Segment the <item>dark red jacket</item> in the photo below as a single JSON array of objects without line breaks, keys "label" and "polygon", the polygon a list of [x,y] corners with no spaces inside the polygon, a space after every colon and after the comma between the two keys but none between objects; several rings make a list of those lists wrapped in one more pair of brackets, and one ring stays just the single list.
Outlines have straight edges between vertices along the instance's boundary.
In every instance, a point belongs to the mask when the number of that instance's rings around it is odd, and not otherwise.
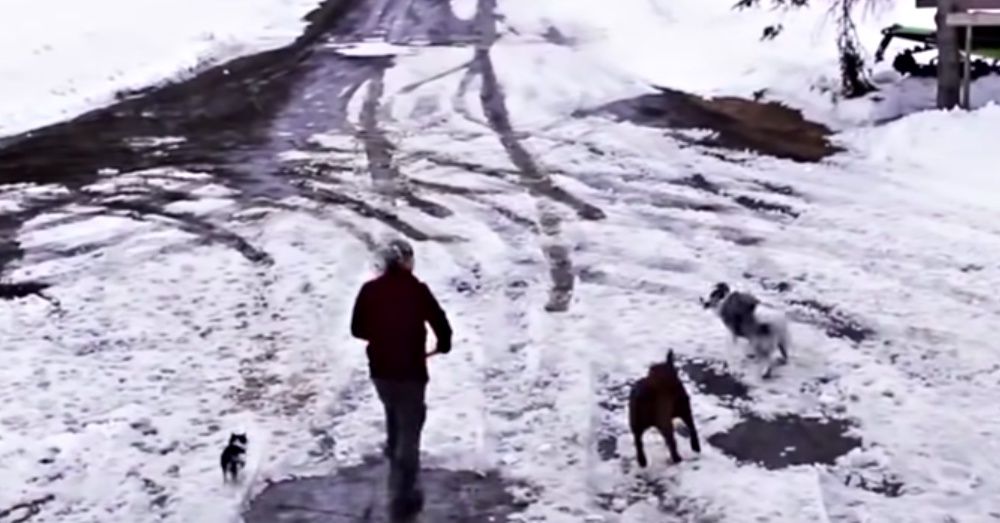
[{"label": "dark red jacket", "polygon": [[430,324],[438,341],[436,350],[446,354],[451,348],[452,330],[446,315],[428,286],[416,278],[409,270],[392,269],[363,285],[356,299],[352,315],[351,330],[354,337],[368,341],[367,353],[371,378],[379,379],[428,382],[429,378],[426,361],[426,323]]}]

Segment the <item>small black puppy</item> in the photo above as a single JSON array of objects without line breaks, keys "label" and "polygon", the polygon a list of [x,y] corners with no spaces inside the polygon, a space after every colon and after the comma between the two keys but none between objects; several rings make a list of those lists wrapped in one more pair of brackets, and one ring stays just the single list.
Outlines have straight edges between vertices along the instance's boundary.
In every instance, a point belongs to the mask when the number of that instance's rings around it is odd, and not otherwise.
[{"label": "small black puppy", "polygon": [[231,433],[228,444],[221,453],[220,462],[223,473],[223,477],[225,482],[237,480],[245,465],[247,443],[248,441],[245,433]]}]

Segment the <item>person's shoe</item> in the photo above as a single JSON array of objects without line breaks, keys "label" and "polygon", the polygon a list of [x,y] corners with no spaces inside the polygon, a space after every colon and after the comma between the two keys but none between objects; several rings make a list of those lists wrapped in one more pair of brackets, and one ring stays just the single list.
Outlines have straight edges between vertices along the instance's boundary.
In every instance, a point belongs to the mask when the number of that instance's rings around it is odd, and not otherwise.
[{"label": "person's shoe", "polygon": [[391,510],[393,519],[404,519],[412,517],[422,511],[424,503],[424,497],[422,491],[416,490],[409,495],[398,497],[392,501]]}]

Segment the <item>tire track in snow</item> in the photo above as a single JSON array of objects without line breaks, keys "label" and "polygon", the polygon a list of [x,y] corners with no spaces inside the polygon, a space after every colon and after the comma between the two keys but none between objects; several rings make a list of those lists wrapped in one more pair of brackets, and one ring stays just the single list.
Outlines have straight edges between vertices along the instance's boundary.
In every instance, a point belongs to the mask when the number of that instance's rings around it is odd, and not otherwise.
[{"label": "tire track in snow", "polygon": [[[580,403],[589,384],[587,362],[572,357],[576,339],[573,332],[581,313],[553,316],[538,313],[535,305],[542,297],[533,283],[541,277],[542,261],[533,247],[536,235],[529,220],[515,221],[500,213],[493,213],[488,201],[482,204],[472,201],[473,209],[461,209],[461,215],[475,215],[499,238],[504,253],[515,253],[510,265],[494,266],[499,262],[489,258],[471,266],[469,279],[461,278],[452,281],[455,290],[474,299],[488,319],[481,327],[481,384],[483,395],[483,447],[492,460],[513,468],[545,466],[561,472],[557,475],[575,478],[567,492],[580,492],[579,484],[585,476],[587,411]],[[539,485],[552,493],[551,499],[559,510],[578,510],[574,495],[569,497],[559,495],[570,483]],[[460,255],[453,255],[457,262],[481,254],[483,249],[462,253],[469,247],[455,246]]]},{"label": "tire track in snow", "polygon": [[[563,386],[561,378],[545,360],[546,340],[539,337],[539,313],[535,304],[544,297],[533,283],[544,277],[544,263],[535,247],[534,223],[523,218],[515,219],[494,210],[492,202],[470,198],[468,208],[462,205],[461,214],[475,217],[493,233],[488,239],[477,233],[476,238],[494,245],[488,249],[474,244],[449,246],[453,259],[469,273],[452,281],[453,290],[473,301],[469,306],[476,310],[472,315],[484,318],[473,337],[479,339],[479,385],[482,396],[482,449],[489,467],[498,467],[509,471],[537,466],[538,454],[538,432],[547,430],[558,417],[557,395]],[[501,253],[497,259],[485,251]]]},{"label": "tire track in snow", "polygon": [[[397,10],[396,17],[388,36],[388,42],[409,44],[415,40],[423,41],[435,46],[465,45],[478,40],[478,36],[473,31],[474,25],[471,21],[458,18],[455,14],[450,0],[405,0],[405,7],[401,10]],[[394,95],[406,95],[425,85],[457,73],[468,70],[472,62],[468,62],[406,85],[399,89]],[[380,116],[383,121],[391,121],[392,103],[391,99],[384,102]],[[420,108],[427,112],[433,112],[425,106]],[[479,122],[483,127],[487,127],[485,122]]]},{"label": "tire track in snow", "polygon": [[[289,319],[276,301],[280,296],[279,291],[283,278],[275,259],[269,258],[269,264],[254,266],[249,295],[235,315],[242,320],[243,329],[247,334],[253,351],[242,358],[239,365],[241,383],[232,389],[230,395],[235,402],[256,413],[281,417],[297,415],[313,398],[316,393],[307,387],[297,387],[292,376],[283,377],[281,371],[299,355],[288,350],[290,344],[283,328]],[[257,240],[263,242],[267,233],[267,222],[257,224]],[[264,215],[264,221],[270,216]]]},{"label": "tire track in snow", "polygon": [[[393,58],[345,56],[337,53],[336,47],[319,47],[312,54],[307,65],[309,77],[301,100],[324,100],[332,90],[333,101],[318,103],[320,109],[306,106],[275,127],[312,128],[313,117],[303,126],[297,119],[310,116],[318,110],[335,137],[344,132],[360,142],[374,185],[390,198],[398,197],[420,211],[435,217],[451,216],[451,211],[436,203],[416,196],[394,164],[395,148],[378,122],[385,111],[381,101],[385,72],[393,66]],[[377,220],[414,240],[448,240],[425,232],[402,219],[397,213],[365,200],[365,191],[358,190],[353,193],[344,190],[355,184],[353,180],[333,177],[345,174],[333,166],[316,173],[318,166],[324,166],[324,160],[294,163],[291,171],[282,176],[284,185],[293,185],[293,193],[324,205],[343,207],[363,217]],[[332,43],[354,42],[376,38],[402,38],[413,29],[399,24],[410,10],[421,7],[419,3],[408,0],[380,0],[361,4],[348,13],[328,40]],[[349,106],[359,96],[363,96],[358,122],[351,121]],[[310,144],[300,148],[309,152],[324,152],[329,148]],[[341,150],[352,157],[357,154],[358,150]],[[368,238],[354,234],[367,243]],[[300,169],[294,165],[305,163]]]},{"label": "tire track in snow", "polygon": [[478,61],[474,59],[465,67],[465,72],[460,81],[456,91],[452,98],[451,103],[454,111],[466,120],[472,123],[490,129],[490,125],[486,120],[476,117],[473,113],[467,102],[467,97],[472,86],[476,80],[482,81],[482,71]]},{"label": "tire track in snow", "polygon": [[[503,336],[494,335],[486,346],[482,379],[483,395],[487,405],[484,416],[484,446],[497,465],[513,474],[542,467],[557,470],[576,478],[584,461],[577,450],[581,443],[576,427],[566,425],[574,417],[564,411],[565,401],[563,394],[569,386],[563,355],[548,343],[554,341],[548,322],[567,319],[562,316],[539,315],[536,303],[540,296],[533,294],[531,281],[538,277],[537,268],[531,260],[520,259],[507,269],[500,295],[493,299],[501,302],[492,308],[491,332],[504,332]],[[568,509],[576,508],[570,500],[555,495],[552,499]],[[544,490],[558,489],[560,485],[538,484]]]},{"label": "tire track in snow", "polygon": [[[568,177],[598,192],[600,198],[614,204],[625,204],[638,216],[657,228],[676,229],[676,225],[688,221],[681,216],[658,216],[658,212],[675,210],[738,216],[742,216],[740,208],[750,209],[765,217],[778,219],[784,216],[796,217],[799,213],[788,205],[766,201],[755,197],[743,195],[731,196],[699,174],[673,180],[666,180],[647,166],[625,162],[616,161],[605,168],[580,170],[553,169],[549,171]],[[698,222],[697,228],[713,228],[722,239],[740,246],[760,245],[764,239],[748,233],[735,226],[705,224]],[[592,161],[586,163],[600,165],[608,161],[606,153],[591,144],[582,144],[568,139],[551,136],[535,136],[542,139],[557,143],[559,147],[567,146],[578,147],[585,145]],[[755,181],[754,186],[787,197],[799,197],[791,188]],[[690,194],[693,190],[706,195],[708,199]],[[637,209],[638,205],[651,208],[653,212]],[[683,188],[679,193],[675,187]]]},{"label": "tire track in snow", "polygon": [[482,71],[482,78],[480,97],[482,107],[490,126],[498,136],[511,161],[520,172],[524,184],[537,196],[543,196],[565,205],[575,211],[579,217],[589,220],[600,220],[606,217],[601,209],[578,198],[555,184],[547,174],[543,171],[529,152],[521,143],[510,119],[503,90],[495,71],[488,49],[476,49],[475,56],[476,67]]},{"label": "tire track in snow", "polygon": [[[392,108],[383,102],[385,73],[394,63],[390,57],[339,58],[345,68],[359,71],[342,90],[338,101],[343,110],[342,126],[361,142],[370,175],[376,190],[392,202],[398,199],[424,213],[437,218],[449,217],[454,213],[444,206],[416,195],[413,186],[399,170],[394,156],[396,148],[379,122],[387,120]],[[404,27],[400,24],[410,14],[424,10],[432,14],[426,22],[433,24],[438,21],[440,6],[432,4],[429,9],[421,3],[410,0],[385,0],[369,5],[366,11],[358,15],[362,19],[351,32],[350,36],[361,39],[381,36],[393,41],[404,39],[410,34],[421,31],[421,27]],[[433,238],[400,219],[397,215],[325,188],[314,188],[313,194],[317,194],[327,203],[345,205],[363,216],[375,218],[413,239],[424,240]],[[365,86],[357,127],[346,117],[348,103],[361,91],[361,86]]]},{"label": "tire track in snow", "polygon": [[370,253],[375,253],[378,249],[378,243],[374,236],[368,231],[354,223],[332,213],[328,209],[318,208],[311,208],[301,207],[282,202],[268,202],[267,207],[294,213],[298,213],[305,214],[320,220],[333,222],[345,232],[361,242]]},{"label": "tire track in snow", "polygon": [[385,67],[368,80],[366,95],[363,102],[360,117],[361,130],[358,136],[363,144],[368,163],[369,171],[377,190],[393,199],[398,198],[424,213],[437,218],[443,218],[453,215],[452,211],[437,203],[416,196],[395,163],[393,155],[395,148],[379,125],[380,103],[384,90],[384,81]]},{"label": "tire track in snow", "polygon": [[[165,224],[195,236],[198,242],[219,244],[232,248],[253,264],[270,265],[273,261],[271,255],[225,226],[210,220],[206,217],[187,212],[169,211],[165,207],[172,203],[197,200],[188,194],[151,186],[126,190],[118,190],[108,193],[84,189],[76,190],[65,196],[30,203],[31,212],[37,216],[47,213],[67,212],[65,216],[50,220],[25,232],[35,234],[59,227],[78,223],[101,216],[118,216],[140,222]],[[46,253],[44,249],[38,252],[39,258],[35,263],[61,254],[77,256],[107,248],[116,238],[107,238],[101,241],[77,246],[69,252],[61,251]],[[90,209],[73,212],[60,211],[71,204]]]},{"label": "tire track in snow", "polygon": [[726,197],[731,200],[737,205],[746,209],[767,215],[778,213],[795,219],[800,214],[790,206],[782,203],[771,202],[750,196],[731,193],[718,184],[710,181],[702,174],[694,174],[689,176],[673,180],[669,183],[690,188],[716,196]]},{"label": "tire track in snow", "polygon": [[525,449],[520,438],[526,428],[523,418],[527,414],[541,408],[551,408],[552,404],[545,399],[533,397],[524,379],[529,368],[527,354],[528,346],[531,342],[529,331],[530,311],[528,292],[530,278],[515,261],[515,266],[506,270],[499,291],[499,296],[492,298],[497,303],[489,309],[494,312],[489,331],[496,333],[485,348],[484,361],[481,380],[483,393],[487,406],[484,410],[485,444],[488,453],[501,463]]},{"label": "tire track in snow", "polygon": [[[481,75],[480,100],[489,125],[497,135],[510,160],[520,170],[521,182],[535,197],[544,197],[572,208],[581,219],[600,220],[606,216],[602,210],[579,199],[553,183],[550,177],[543,172],[530,154],[517,138],[507,110],[505,96],[493,66],[489,46],[475,49],[473,68]],[[540,231],[548,238],[543,250],[550,265],[550,277],[552,282],[549,299],[544,308],[551,312],[562,312],[568,310],[575,283],[575,278],[567,244],[561,235],[562,218],[538,198]],[[493,36],[495,29],[495,0],[479,0],[477,18],[481,34]]]},{"label": "tire track in snow", "polygon": [[[372,401],[372,393],[363,353],[348,347],[337,349],[355,355],[334,360],[335,354],[325,341],[314,341],[300,332],[303,315],[311,311],[325,311],[330,321],[319,320],[316,324],[332,324],[339,330],[351,312],[352,300],[334,300],[332,309],[326,310],[324,293],[314,285],[317,274],[299,269],[292,251],[304,248],[308,251],[318,248],[308,243],[313,237],[314,230],[297,228],[272,239],[282,243],[289,243],[283,263],[255,270],[254,287],[240,313],[245,319],[244,324],[254,350],[241,361],[239,367],[242,383],[231,392],[239,404],[255,412],[274,419],[291,418],[308,418],[308,438],[312,443],[301,456],[273,456],[269,459],[292,460],[308,459],[313,463],[336,459],[339,422]],[[340,295],[344,293],[343,283],[352,281],[357,273],[357,265],[344,261],[348,251],[335,255],[334,273],[323,281],[337,286]],[[326,212],[316,214],[313,218],[334,222],[331,228],[338,229],[353,227],[352,223]],[[375,246],[359,237],[364,253]],[[370,236],[366,231],[350,231],[360,237]],[[337,245],[343,249],[350,247],[348,242]],[[301,280],[301,285],[296,285],[295,279]],[[326,237],[337,237],[331,232]]]},{"label": "tire track in snow", "polygon": [[[659,229],[675,230],[684,223],[689,227],[711,227],[726,241],[742,246],[759,245],[764,240],[732,226],[695,223],[680,215],[668,216],[637,210],[637,206],[647,206],[657,210],[678,210],[722,214],[734,212],[734,208],[671,192],[662,191],[648,186],[644,187],[622,181],[622,177],[629,177],[624,172],[612,171],[605,172],[593,171],[578,172],[556,169],[549,171],[571,178],[600,192],[602,198],[611,203],[628,205],[638,217]],[[508,180],[521,174],[516,169],[493,167],[449,157],[427,151],[412,153],[412,159],[424,160],[443,167],[448,167],[501,180]],[[608,276],[577,267],[574,271],[580,280],[590,278],[593,284]],[[661,294],[669,291],[667,287],[652,284],[647,286],[647,291]],[[526,221],[540,232],[535,222],[516,215],[517,220]],[[498,212],[512,213],[507,209],[493,204]]]},{"label": "tire track in snow", "polygon": [[[470,68],[472,61],[470,61],[451,68],[430,76],[405,85],[397,90],[391,97],[382,102],[381,118],[385,121],[392,121],[393,107],[394,97],[404,95],[411,95],[416,91],[432,83],[446,78],[451,75],[465,71]],[[428,101],[422,100],[414,114],[419,110],[421,114],[432,114],[439,111],[440,101],[428,99]],[[439,123],[446,120],[443,116],[438,122]],[[462,113],[456,106],[456,112],[460,114]],[[485,122],[481,124],[486,127]],[[453,105],[457,102],[452,101]]]},{"label": "tire track in snow", "polygon": [[[398,214],[372,205],[358,198],[339,193],[323,187],[313,185],[309,189],[312,199],[323,203],[347,208],[362,217],[375,219],[403,235],[417,241],[431,241],[448,242],[455,241],[455,237],[444,235],[437,235],[425,232],[402,219]],[[369,237],[358,237],[369,244]]]}]

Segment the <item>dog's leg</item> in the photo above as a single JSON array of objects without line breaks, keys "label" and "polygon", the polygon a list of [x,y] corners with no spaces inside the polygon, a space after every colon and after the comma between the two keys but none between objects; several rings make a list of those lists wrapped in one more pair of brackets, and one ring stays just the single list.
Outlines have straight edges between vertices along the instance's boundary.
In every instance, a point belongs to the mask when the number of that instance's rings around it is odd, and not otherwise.
[{"label": "dog's leg", "polygon": [[743,351],[744,354],[747,359],[755,361],[759,358],[759,352],[758,343],[755,338],[751,337],[747,337],[745,340],[745,347]]},{"label": "dog's leg", "polygon": [[700,453],[700,443],[697,431],[691,411],[689,402],[685,402],[685,404],[678,412],[679,416],[685,425],[689,430],[689,437],[691,448],[693,452]]},{"label": "dog's leg", "polygon": [[780,363],[784,364],[788,363],[787,340],[782,339],[779,340],[777,345],[780,355]]},{"label": "dog's leg", "polygon": [[662,436],[669,451],[671,459],[675,464],[681,462],[682,460],[677,448],[676,439],[674,433],[672,423],[667,423],[667,427],[657,427]]},{"label": "dog's leg", "polygon": [[645,453],[642,438],[644,430],[639,430],[633,429],[632,433],[633,435],[637,461],[640,467],[645,468],[648,463],[647,457]]},{"label": "dog's leg", "polygon": [[771,378],[774,364],[772,360],[769,357],[764,366],[763,370],[761,374],[761,378],[766,380]]},{"label": "dog's leg", "polygon": [[637,462],[641,468],[645,468],[648,463],[644,448],[642,439],[643,435],[652,424],[649,415],[650,408],[648,394],[644,378],[633,385],[630,391],[628,405],[628,413],[629,427],[633,437]]},{"label": "dog's leg", "polygon": [[783,317],[776,324],[774,340],[774,347],[780,355],[780,359],[779,363],[784,364],[788,362],[789,334],[789,330],[787,322]]}]

